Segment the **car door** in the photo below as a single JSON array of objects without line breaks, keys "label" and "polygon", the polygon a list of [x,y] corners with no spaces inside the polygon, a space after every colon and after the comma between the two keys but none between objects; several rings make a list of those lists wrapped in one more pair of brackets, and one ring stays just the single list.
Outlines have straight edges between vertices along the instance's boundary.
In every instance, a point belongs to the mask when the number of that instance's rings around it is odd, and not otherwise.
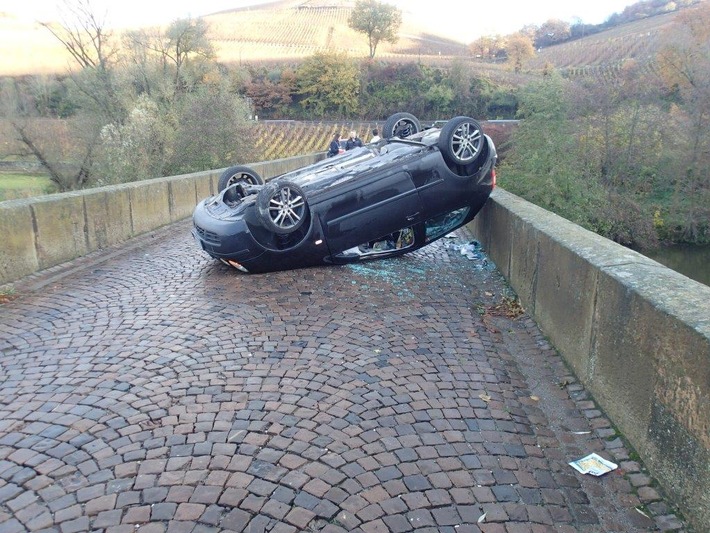
[{"label": "car door", "polygon": [[419,195],[409,173],[398,164],[396,167],[382,168],[355,176],[332,187],[319,209],[326,238],[331,254],[336,254],[344,250],[378,238],[416,223],[421,217],[422,208]]}]

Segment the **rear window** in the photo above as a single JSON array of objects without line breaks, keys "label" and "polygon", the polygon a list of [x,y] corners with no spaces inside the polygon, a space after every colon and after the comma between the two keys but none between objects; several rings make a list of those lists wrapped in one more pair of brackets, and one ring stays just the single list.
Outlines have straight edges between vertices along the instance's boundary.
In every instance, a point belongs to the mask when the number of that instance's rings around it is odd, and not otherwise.
[{"label": "rear window", "polygon": [[470,211],[470,207],[464,207],[429,219],[425,222],[426,236],[426,242],[430,242],[449,233],[459,227]]}]

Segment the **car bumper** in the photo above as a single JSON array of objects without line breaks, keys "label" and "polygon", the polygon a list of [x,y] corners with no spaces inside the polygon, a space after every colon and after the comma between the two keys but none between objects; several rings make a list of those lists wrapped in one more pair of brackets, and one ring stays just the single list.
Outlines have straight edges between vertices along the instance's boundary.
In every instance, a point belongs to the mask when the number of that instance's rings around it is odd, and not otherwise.
[{"label": "car bumper", "polygon": [[256,258],[264,252],[263,248],[253,239],[247,225],[243,219],[229,220],[216,219],[208,213],[203,202],[195,208],[193,215],[193,225],[192,234],[200,247],[211,256],[215,258],[241,261]]}]

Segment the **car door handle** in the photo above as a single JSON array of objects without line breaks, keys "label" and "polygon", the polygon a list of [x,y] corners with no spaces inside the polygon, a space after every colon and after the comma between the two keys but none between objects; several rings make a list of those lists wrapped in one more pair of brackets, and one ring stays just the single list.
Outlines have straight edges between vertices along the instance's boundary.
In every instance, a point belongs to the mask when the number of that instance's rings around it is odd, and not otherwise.
[{"label": "car door handle", "polygon": [[419,215],[421,213],[417,212],[416,213],[406,216],[406,220],[409,221],[415,220]]}]

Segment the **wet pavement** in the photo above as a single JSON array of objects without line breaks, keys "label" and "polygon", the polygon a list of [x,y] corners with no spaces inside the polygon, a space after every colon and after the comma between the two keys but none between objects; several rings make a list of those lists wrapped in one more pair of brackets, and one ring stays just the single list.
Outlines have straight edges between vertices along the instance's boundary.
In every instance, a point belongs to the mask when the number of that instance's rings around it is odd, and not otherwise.
[{"label": "wet pavement", "polygon": [[[621,438],[516,301],[497,272],[477,250],[462,254],[472,237],[463,231],[403,258],[344,267],[327,267],[251,276],[226,268],[197,250],[185,221],[119,247],[15,283],[16,298],[0,306],[0,532],[30,531],[181,532],[241,531],[484,532],[518,533],[535,532],[689,531]],[[600,477],[579,474],[567,463],[593,452],[619,464],[619,469]]]}]

